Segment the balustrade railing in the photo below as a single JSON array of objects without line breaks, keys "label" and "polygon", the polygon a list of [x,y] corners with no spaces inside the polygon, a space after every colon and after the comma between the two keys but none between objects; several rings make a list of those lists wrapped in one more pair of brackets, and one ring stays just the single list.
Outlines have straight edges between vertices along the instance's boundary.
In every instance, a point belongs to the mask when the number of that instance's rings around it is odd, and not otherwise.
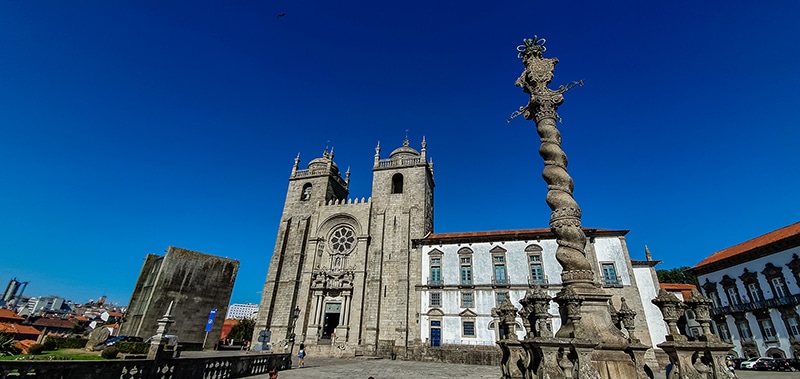
[{"label": "balustrade railing", "polygon": [[737,304],[711,308],[711,315],[714,316],[736,313],[750,312],[763,309],[772,308],[785,305],[796,305],[800,304],[800,294],[797,294],[783,297]]},{"label": "balustrade railing", "polygon": [[408,166],[422,164],[426,163],[424,162],[421,157],[417,157],[413,158],[391,159],[378,160],[377,167],[383,168],[390,167]]},{"label": "balustrade railing", "polygon": [[252,354],[254,355],[196,358],[148,360],[59,361],[33,361],[29,360],[9,361],[0,361],[0,379],[15,378],[81,378],[104,379],[182,379],[205,378],[238,378],[266,374],[273,369],[283,370],[291,368],[291,356],[287,354]]}]

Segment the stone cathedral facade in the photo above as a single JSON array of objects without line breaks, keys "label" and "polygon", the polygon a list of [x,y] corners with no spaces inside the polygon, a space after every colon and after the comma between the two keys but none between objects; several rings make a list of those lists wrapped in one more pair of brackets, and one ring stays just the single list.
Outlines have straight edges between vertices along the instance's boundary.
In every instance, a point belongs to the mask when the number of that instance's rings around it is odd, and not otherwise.
[{"label": "stone cathedral facade", "polygon": [[[372,196],[367,199],[348,199],[349,171],[343,179],[334,160],[332,150],[309,162],[307,169],[299,168],[299,157],[295,159],[276,242],[263,292],[252,344],[255,350],[272,349],[281,351],[294,338],[295,344],[304,343],[311,354],[337,356],[404,354],[404,349],[419,343],[419,328],[415,322],[419,299],[414,286],[421,281],[420,255],[413,252],[412,241],[426,236],[433,230],[433,177],[432,162],[426,157],[426,144],[423,138],[420,152],[410,147],[407,138],[402,146],[392,151],[386,159],[380,157],[380,145],[376,148],[373,170]],[[293,312],[297,307],[299,316],[295,319]]]},{"label": "stone cathedral facade", "polygon": [[[433,170],[424,139],[418,152],[406,141],[382,160],[379,145],[374,156],[372,192],[369,199],[348,199],[349,172],[342,177],[330,151],[309,162],[307,169],[300,169],[298,157],[292,169],[285,204],[256,322],[252,346],[254,350],[284,351],[290,348],[293,334],[295,344],[304,343],[311,356],[397,356],[407,359],[436,359],[498,365],[500,353],[494,342],[500,338],[493,309],[508,299],[517,309],[528,288],[544,288],[551,296],[562,289],[561,268],[555,258],[556,240],[550,229],[461,233],[433,234]],[[657,309],[650,301],[658,291],[655,264],[648,253],[645,261],[632,261],[624,237],[627,231],[585,229],[588,255],[596,272],[595,285],[612,293],[610,313],[622,308],[636,312],[637,338],[650,348],[646,358],[654,363],[657,343],[663,342],[666,329]],[[553,307],[551,329],[556,330],[560,324],[557,307]],[[517,330],[523,338],[527,322],[519,317]]]}]

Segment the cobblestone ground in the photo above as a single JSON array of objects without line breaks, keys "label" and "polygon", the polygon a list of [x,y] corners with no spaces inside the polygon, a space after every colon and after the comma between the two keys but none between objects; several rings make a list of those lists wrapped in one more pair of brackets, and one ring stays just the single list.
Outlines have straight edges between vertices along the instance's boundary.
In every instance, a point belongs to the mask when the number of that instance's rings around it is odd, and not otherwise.
[{"label": "cobblestone ground", "polygon": [[[306,367],[283,371],[279,372],[279,379],[333,379],[337,378],[360,379],[366,379],[371,376],[377,379],[402,378],[445,378],[498,379],[501,375],[499,367],[472,365],[449,364],[434,362],[417,362],[383,359],[310,359],[306,360]],[[268,375],[251,377],[258,379],[268,379]]]},{"label": "cobblestone ground", "polygon": [[[279,372],[279,379],[335,379],[339,378],[356,379],[366,379],[371,376],[377,379],[404,378],[419,378],[426,379],[439,378],[499,379],[501,375],[499,367],[474,365],[449,364],[436,362],[422,362],[381,359],[355,358],[348,359],[307,358],[305,368],[296,368]],[[780,372],[737,370],[738,379],[800,379],[800,372]],[[185,352],[184,357],[201,356],[217,356],[246,354],[243,352],[233,351],[231,352]],[[664,379],[666,374],[662,371],[655,373],[655,379]],[[249,377],[255,379],[268,379],[268,374]],[[298,363],[295,357],[294,364]]]}]

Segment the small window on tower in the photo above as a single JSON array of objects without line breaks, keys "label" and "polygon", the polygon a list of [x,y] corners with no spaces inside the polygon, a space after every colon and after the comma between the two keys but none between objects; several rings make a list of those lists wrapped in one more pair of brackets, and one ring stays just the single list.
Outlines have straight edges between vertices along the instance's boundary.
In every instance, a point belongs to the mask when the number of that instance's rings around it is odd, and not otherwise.
[{"label": "small window on tower", "polygon": [[403,175],[399,173],[393,175],[392,180],[392,184],[391,193],[394,194],[403,193]]},{"label": "small window on tower", "polygon": [[300,201],[306,201],[310,199],[311,198],[312,184],[308,183],[303,186],[301,197]]}]

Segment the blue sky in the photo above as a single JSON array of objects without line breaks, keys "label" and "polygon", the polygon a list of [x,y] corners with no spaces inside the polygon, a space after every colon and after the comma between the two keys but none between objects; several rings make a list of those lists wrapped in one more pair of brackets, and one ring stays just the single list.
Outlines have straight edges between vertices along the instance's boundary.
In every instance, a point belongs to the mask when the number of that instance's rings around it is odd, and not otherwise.
[{"label": "blue sky", "polygon": [[379,139],[385,156],[408,135],[414,148],[425,135],[435,166],[435,232],[450,232],[547,227],[549,215],[534,123],[520,118],[507,125],[505,119],[528,99],[513,83],[524,68],[514,52],[517,45],[536,34],[547,39],[547,56],[559,58],[554,85],[585,79],[586,85],[567,92],[560,126],[584,226],[630,230],[627,239],[632,259],[643,259],[645,243],[664,269],[695,264],[713,252],[798,221],[800,98],[799,1],[714,1],[706,2],[594,1],[590,2],[460,1],[457,6],[427,1],[241,1],[2,1],[0,9],[0,286],[12,278],[30,282],[26,295],[57,295],[81,302],[107,295],[110,301],[126,305],[146,253],[162,254],[171,245],[241,260],[232,302],[258,302],[267,271],[293,160],[299,151],[303,166],[333,145],[338,166],[351,168],[351,197],[369,197],[374,148]]}]

